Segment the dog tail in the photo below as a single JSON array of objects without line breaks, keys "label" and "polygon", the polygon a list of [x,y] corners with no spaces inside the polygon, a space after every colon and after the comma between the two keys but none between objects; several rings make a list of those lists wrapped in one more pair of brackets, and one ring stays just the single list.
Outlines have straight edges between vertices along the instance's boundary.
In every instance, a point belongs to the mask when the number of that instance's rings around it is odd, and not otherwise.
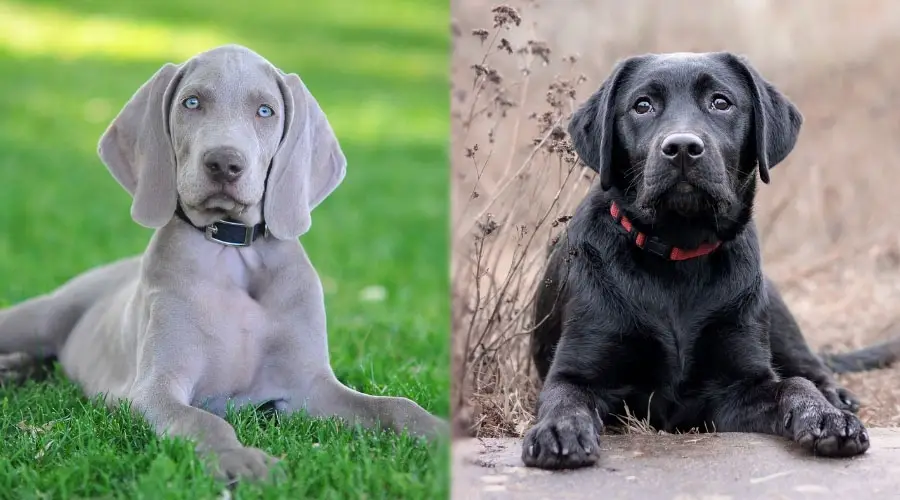
[{"label": "dog tail", "polygon": [[877,344],[849,352],[822,354],[823,362],[836,373],[843,373],[858,372],[876,369],[884,368],[900,360],[900,336]]}]

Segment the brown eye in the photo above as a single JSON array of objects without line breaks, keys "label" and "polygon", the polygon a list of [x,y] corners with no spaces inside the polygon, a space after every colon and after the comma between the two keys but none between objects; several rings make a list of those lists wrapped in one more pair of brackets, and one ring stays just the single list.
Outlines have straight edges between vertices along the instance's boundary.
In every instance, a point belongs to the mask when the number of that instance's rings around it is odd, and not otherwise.
[{"label": "brown eye", "polygon": [[652,104],[646,99],[641,99],[634,104],[633,109],[637,114],[644,114],[653,110]]},{"label": "brown eye", "polygon": [[713,99],[711,106],[717,110],[722,111],[729,109],[733,104],[728,100],[722,96],[718,96]]}]

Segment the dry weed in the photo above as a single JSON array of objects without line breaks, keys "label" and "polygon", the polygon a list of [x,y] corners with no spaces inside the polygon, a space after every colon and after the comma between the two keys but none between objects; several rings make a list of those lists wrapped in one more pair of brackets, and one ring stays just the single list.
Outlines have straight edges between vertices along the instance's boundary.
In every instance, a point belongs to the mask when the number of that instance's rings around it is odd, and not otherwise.
[{"label": "dry weed", "polygon": [[[594,174],[580,165],[564,128],[576,104],[576,91],[585,78],[576,71],[577,57],[564,57],[568,72],[553,77],[540,104],[526,102],[533,72],[546,68],[554,55],[548,44],[530,37],[518,45],[509,34],[522,29],[523,17],[516,9],[503,5],[492,8],[494,24],[490,29],[475,29],[468,35],[478,38],[484,47],[479,59],[470,62],[471,87],[454,89],[454,145],[472,167],[455,181],[470,191],[463,207],[455,207],[456,219],[453,229],[455,253],[452,280],[455,366],[454,413],[458,425],[477,435],[521,435],[530,422],[536,389],[526,343],[533,324],[530,305],[552,239],[564,228],[574,204],[583,196]],[[521,130],[533,130],[533,140],[523,155],[513,150]],[[497,63],[502,58],[513,59],[517,72],[512,75],[502,75]],[[505,143],[512,149],[499,155],[493,154]],[[490,162],[498,156],[507,160],[501,167]],[[489,180],[484,177],[485,170],[501,172]],[[491,195],[482,200],[484,191]],[[546,196],[548,186],[553,196]]]}]

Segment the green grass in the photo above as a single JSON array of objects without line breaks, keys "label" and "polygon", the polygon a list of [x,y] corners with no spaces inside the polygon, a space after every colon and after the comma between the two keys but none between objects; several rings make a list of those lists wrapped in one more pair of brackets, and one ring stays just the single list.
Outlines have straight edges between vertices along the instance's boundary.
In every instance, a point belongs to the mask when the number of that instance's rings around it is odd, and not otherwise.
[{"label": "green grass", "polygon": [[[195,52],[222,43],[237,42],[257,50],[282,69],[300,74],[327,114],[349,159],[346,182],[314,212],[312,231],[300,239],[325,283],[331,361],[340,380],[366,393],[407,396],[441,416],[449,415],[447,183],[449,8],[446,0],[361,0],[228,2],[220,0],[157,0],[153,2],[70,0],[0,0],[0,304],[12,304],[52,289],[88,268],[143,251],[151,234],[129,219],[130,199],[106,171],[94,152],[101,132],[130,95],[167,60],[179,62]],[[58,373],[49,380],[0,389],[0,498],[217,498],[223,490],[206,475],[188,443],[157,439],[145,424],[124,411],[111,412],[88,399]],[[240,484],[231,498],[440,498],[449,496],[447,445],[423,445],[404,437],[345,428],[335,421],[315,421],[300,417],[274,419],[243,410],[230,418],[243,442],[285,457],[286,483],[266,486]],[[385,287],[384,301],[362,301],[359,292],[369,286]]]}]

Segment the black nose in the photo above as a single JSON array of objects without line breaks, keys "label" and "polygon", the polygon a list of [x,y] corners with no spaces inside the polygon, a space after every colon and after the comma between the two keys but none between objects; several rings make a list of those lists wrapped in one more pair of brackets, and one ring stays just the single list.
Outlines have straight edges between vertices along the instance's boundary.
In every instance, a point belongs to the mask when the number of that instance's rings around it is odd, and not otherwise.
[{"label": "black nose", "polygon": [[213,181],[223,183],[232,183],[238,180],[245,169],[246,162],[242,154],[234,148],[226,147],[219,147],[208,150],[204,153],[202,159],[208,175]]},{"label": "black nose", "polygon": [[676,163],[686,165],[691,164],[698,159],[704,154],[704,143],[697,135],[688,133],[677,133],[667,136],[663,141],[661,147],[662,154],[670,160]]}]

